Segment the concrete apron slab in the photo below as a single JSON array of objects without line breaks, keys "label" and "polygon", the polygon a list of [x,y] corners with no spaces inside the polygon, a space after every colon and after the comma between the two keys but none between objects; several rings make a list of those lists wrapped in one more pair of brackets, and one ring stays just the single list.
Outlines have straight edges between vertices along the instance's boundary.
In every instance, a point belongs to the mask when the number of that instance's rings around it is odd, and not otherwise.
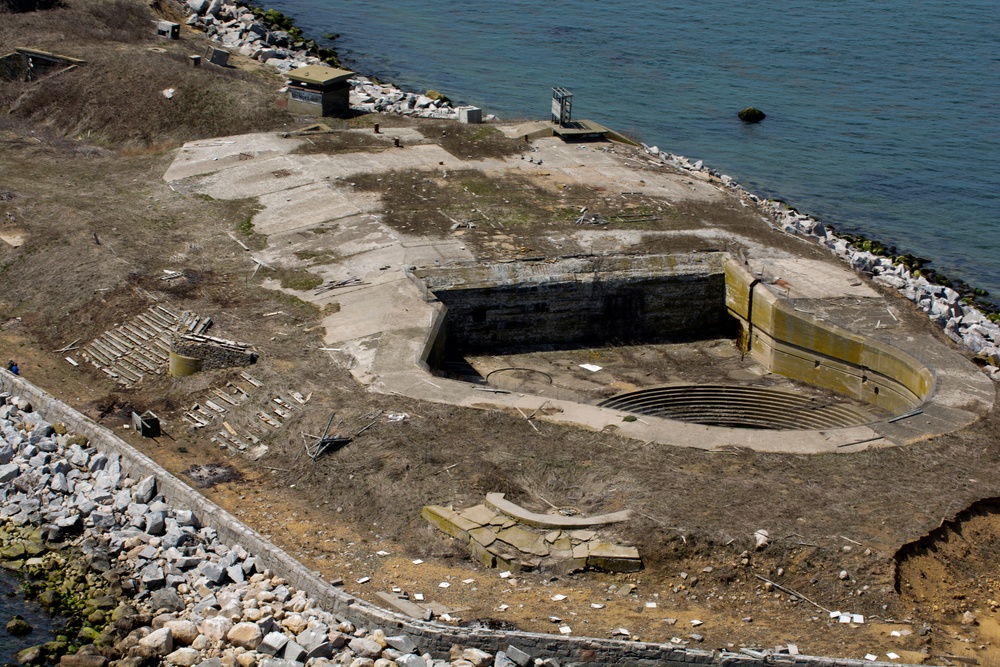
[{"label": "concrete apron slab", "polygon": [[[717,200],[726,195],[708,182],[685,175],[635,170],[623,157],[592,148],[564,144],[556,138],[535,141],[534,163],[523,159],[464,161],[431,144],[409,146],[405,150],[331,155],[289,155],[303,140],[268,134],[253,134],[185,144],[163,178],[168,181],[185,181],[185,186],[217,198],[259,197],[264,210],[254,219],[259,231],[278,238],[296,238],[320,224],[326,229],[322,239],[339,250],[337,265],[311,268],[330,280],[356,275],[369,284],[315,295],[293,292],[296,296],[321,304],[336,301],[341,309],[323,320],[329,353],[372,391],[480,409],[506,409],[535,415],[535,420],[583,427],[652,442],[712,450],[740,447],[769,452],[796,453],[848,452],[926,439],[971,423],[992,406],[993,384],[957,352],[931,336],[911,334],[900,329],[887,302],[846,267],[795,257],[787,252],[756,246],[753,266],[779,298],[793,302],[796,309],[813,310],[846,329],[874,337],[911,354],[933,371],[934,389],[921,414],[892,424],[886,421],[840,429],[781,431],[712,427],[647,416],[625,423],[621,411],[520,393],[493,393],[484,387],[431,375],[425,360],[444,320],[445,310],[408,269],[473,259],[460,240],[401,235],[380,222],[378,198],[370,193],[355,193],[346,179],[358,174],[410,168],[429,170],[479,169],[487,173],[510,173],[562,183],[600,185],[672,199]],[[266,261],[289,260],[296,246],[282,243],[259,254]],[[610,245],[634,240],[612,231],[580,231],[607,239]],[[707,233],[696,228],[669,233]]]}]

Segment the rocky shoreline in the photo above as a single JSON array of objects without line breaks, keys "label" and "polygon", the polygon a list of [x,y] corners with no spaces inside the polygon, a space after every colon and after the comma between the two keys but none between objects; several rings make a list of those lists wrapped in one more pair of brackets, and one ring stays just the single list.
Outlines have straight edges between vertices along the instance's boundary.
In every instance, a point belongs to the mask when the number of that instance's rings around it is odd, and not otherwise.
[{"label": "rocky shoreline", "polygon": [[[61,425],[47,423],[26,400],[3,392],[0,396],[0,553],[4,566],[22,575],[28,593],[47,608],[71,615],[68,633],[18,653],[18,663],[90,667],[151,665],[273,667],[340,665],[378,667],[428,667],[433,659],[417,654],[417,647],[406,637],[387,637],[380,631],[366,632],[318,608],[310,598],[270,572],[242,547],[223,545],[214,529],[202,526],[193,511],[177,509],[165,503],[152,475],[136,481],[124,475],[118,454],[106,455]],[[482,667],[485,658],[474,652],[472,664]]]},{"label": "rocky shoreline", "polygon": [[20,651],[17,662],[27,665],[60,664],[64,667],[135,667],[164,664],[185,667],[328,667],[559,667],[555,659],[536,659],[513,645],[495,653],[453,644],[448,660],[436,659],[405,634],[389,635],[382,628],[360,628],[343,617],[320,608],[312,597],[264,567],[258,558],[240,545],[224,543],[214,528],[202,525],[195,512],[167,504],[153,475],[135,479],[125,474],[121,455],[99,450],[82,435],[68,432],[64,424],[47,422],[25,398],[1,392],[0,407],[0,563],[21,575],[30,594],[46,607],[71,616],[67,630],[55,639]]},{"label": "rocky shoreline", "polygon": [[[318,48],[314,42],[302,40],[287,18],[276,12],[263,12],[250,6],[238,4],[225,4],[219,0],[188,0],[181,6],[188,14],[187,25],[205,32],[207,37],[219,43],[228,50],[256,60],[281,72],[287,72],[298,67],[319,64],[338,64],[335,52]],[[458,119],[458,111],[445,96],[432,90],[422,94],[406,92],[395,86],[375,81],[357,73],[350,81],[351,86],[350,101],[351,108],[359,112],[390,113],[423,118]],[[290,29],[283,29],[277,23]]]}]

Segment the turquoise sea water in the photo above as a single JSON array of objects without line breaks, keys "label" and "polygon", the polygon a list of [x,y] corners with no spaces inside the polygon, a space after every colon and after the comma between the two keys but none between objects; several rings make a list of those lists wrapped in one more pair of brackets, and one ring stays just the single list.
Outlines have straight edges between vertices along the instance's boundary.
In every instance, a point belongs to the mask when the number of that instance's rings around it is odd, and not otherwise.
[{"label": "turquoise sea water", "polygon": [[[310,37],[341,33],[335,44],[347,65],[411,90],[435,89],[505,118],[547,118],[552,85],[574,92],[574,118],[589,118],[635,134],[649,144],[705,162],[759,194],[779,198],[845,231],[857,231],[934,260],[936,268],[1000,295],[1000,14],[996,0],[799,0],[682,2],[675,0],[620,2],[585,0],[443,3],[430,0],[262,0],[262,4],[291,15]],[[762,124],[750,126],[738,122],[736,112],[750,104],[769,114]]]}]

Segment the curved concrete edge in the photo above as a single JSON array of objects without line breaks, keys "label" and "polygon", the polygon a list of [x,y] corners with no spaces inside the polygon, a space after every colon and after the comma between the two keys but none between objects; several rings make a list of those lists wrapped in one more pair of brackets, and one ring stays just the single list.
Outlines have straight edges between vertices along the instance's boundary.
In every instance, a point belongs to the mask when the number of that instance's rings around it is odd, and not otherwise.
[{"label": "curved concrete edge", "polygon": [[538,514],[525,509],[505,499],[503,493],[486,493],[485,502],[486,506],[530,526],[542,528],[563,529],[585,528],[605,525],[627,521],[630,517],[630,511],[626,510],[589,517]]},{"label": "curved concrete edge", "polygon": [[360,627],[383,629],[387,635],[404,634],[412,638],[419,647],[437,657],[445,658],[454,644],[495,652],[513,645],[537,658],[553,658],[565,664],[584,665],[618,665],[684,667],[691,665],[718,665],[722,667],[762,667],[775,664],[799,667],[900,667],[897,663],[797,655],[747,654],[685,648],[665,644],[582,637],[565,637],[538,633],[498,631],[465,628],[415,620],[358,599],[326,582],[261,535],[209,500],[111,432],[21,377],[0,369],[0,389],[29,399],[35,409],[51,422],[62,422],[69,429],[87,436],[93,446],[119,456],[123,473],[134,478],[154,475],[158,490],[173,507],[193,510],[203,525],[215,528],[221,540],[230,545],[241,545],[256,556],[265,566],[311,596],[321,608]]},{"label": "curved concrete edge", "polygon": [[772,372],[838,392],[880,407],[898,415],[919,408],[923,414],[905,424],[884,420],[870,425],[880,438],[899,444],[916,442],[954,431],[975,422],[993,407],[996,393],[992,381],[956,351],[929,335],[896,336],[891,344],[799,311],[759,282],[742,266],[730,259],[726,265],[726,306],[741,323],[752,354]]},{"label": "curved concrete edge", "polygon": [[734,260],[726,262],[726,306],[743,327],[745,343],[753,355],[772,372],[846,395],[896,413],[915,408],[930,397],[934,389],[934,376],[930,369],[906,352],[795,309],[752,275],[747,269]]},{"label": "curved concrete edge", "polygon": [[[537,411],[536,420],[609,432],[647,442],[704,449],[744,448],[767,453],[855,453],[871,447],[912,443],[950,432],[976,421],[993,406],[993,383],[956,352],[930,336],[888,343],[812,318],[801,325],[831,344],[842,331],[846,356],[824,356],[816,367],[817,356],[810,351],[813,340],[807,337],[795,345],[773,340],[766,317],[758,320],[756,353],[780,358],[781,364],[770,364],[771,370],[863,399],[882,395],[884,407],[898,414],[922,406],[921,418],[898,424],[885,422],[835,429],[781,431],[712,427],[644,415],[633,422],[623,422],[625,412],[531,394],[495,392],[486,387],[431,375],[428,362],[448,311],[415,274],[406,271],[407,289],[400,292],[428,323],[417,326],[395,321],[355,353],[350,342],[340,344],[354,360],[350,372],[371,391],[478,409],[522,410],[526,415]],[[751,294],[757,294],[752,276],[737,263],[726,261],[726,304],[736,316],[750,317]],[[786,330],[800,313],[763,288],[759,301],[768,305],[757,310],[779,315]],[[898,372],[907,376],[900,382],[892,377]],[[809,373],[823,376],[810,380]]]},{"label": "curved concrete edge", "polygon": [[384,374],[369,389],[378,393],[395,394],[421,400],[486,410],[520,410],[525,416],[537,410],[535,420],[602,431],[647,442],[708,450],[732,448],[745,448],[760,452],[797,454],[855,452],[878,444],[877,440],[884,436],[870,425],[824,430],[778,431],[714,427],[644,415],[632,422],[623,421],[628,412],[535,395],[511,392],[499,393],[469,383],[430,375],[412,358],[410,369]]}]

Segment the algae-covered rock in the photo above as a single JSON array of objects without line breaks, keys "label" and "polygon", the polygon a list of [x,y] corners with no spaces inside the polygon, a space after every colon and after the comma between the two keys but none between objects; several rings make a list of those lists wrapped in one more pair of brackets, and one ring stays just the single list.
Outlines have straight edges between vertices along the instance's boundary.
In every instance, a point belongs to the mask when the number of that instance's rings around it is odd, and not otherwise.
[{"label": "algae-covered rock", "polygon": [[59,601],[59,596],[56,590],[46,589],[38,595],[37,600],[41,606],[47,609],[51,609],[55,608]]},{"label": "algae-covered rock", "polygon": [[0,549],[0,559],[7,560],[9,561],[23,558],[25,554],[25,547],[23,542],[12,542],[11,544]]},{"label": "algae-covered rock", "polygon": [[746,107],[738,113],[738,117],[744,122],[749,123],[757,123],[766,118],[766,114],[762,111],[754,107]]},{"label": "algae-covered rock", "polygon": [[451,104],[450,100],[447,96],[440,92],[435,90],[427,90],[425,95],[432,100],[442,102],[446,104]]},{"label": "algae-covered rock", "polygon": [[20,650],[16,655],[16,663],[24,665],[33,665],[42,663],[44,660],[44,650],[43,646],[39,645]]},{"label": "algae-covered rock", "polygon": [[28,634],[32,631],[32,626],[19,615],[15,615],[6,625],[6,630],[10,635],[17,636],[24,636]]}]

